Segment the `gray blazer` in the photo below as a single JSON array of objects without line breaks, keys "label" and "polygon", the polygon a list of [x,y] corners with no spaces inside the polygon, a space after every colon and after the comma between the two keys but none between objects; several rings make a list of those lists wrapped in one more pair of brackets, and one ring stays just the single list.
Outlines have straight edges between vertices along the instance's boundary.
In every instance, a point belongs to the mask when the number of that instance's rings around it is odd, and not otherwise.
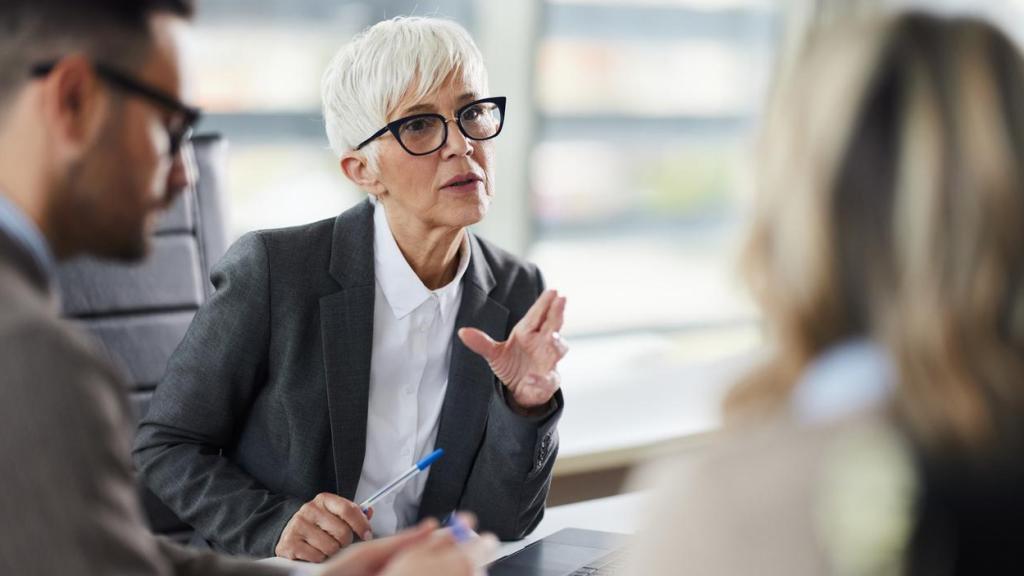
[{"label": "gray blazer", "polygon": [[[368,200],[332,219],[292,228],[251,233],[240,239],[210,274],[217,291],[197,315],[172,359],[135,440],[135,461],[146,483],[168,506],[219,550],[270,557],[285,525],[302,504],[321,492],[331,492],[353,500],[365,454],[375,286],[373,247],[373,205]],[[524,537],[541,521],[558,443],[556,429],[563,402],[559,393],[554,411],[538,419],[515,415],[505,403],[502,389],[486,362],[453,337],[448,386],[435,445],[445,448],[446,456],[431,467],[419,510],[421,517],[442,517],[454,509],[471,510],[478,516],[480,527],[508,540]],[[543,279],[534,267],[471,235],[472,259],[463,280],[463,294],[455,327],[479,327],[495,339],[505,339],[543,290]]]},{"label": "gray blazer", "polygon": [[200,575],[285,574],[280,568],[223,558],[185,548],[151,534],[144,523],[129,457],[131,430],[127,389],[114,370],[84,333],[58,318],[56,304],[43,273],[19,247],[0,232],[0,574],[75,575]]}]

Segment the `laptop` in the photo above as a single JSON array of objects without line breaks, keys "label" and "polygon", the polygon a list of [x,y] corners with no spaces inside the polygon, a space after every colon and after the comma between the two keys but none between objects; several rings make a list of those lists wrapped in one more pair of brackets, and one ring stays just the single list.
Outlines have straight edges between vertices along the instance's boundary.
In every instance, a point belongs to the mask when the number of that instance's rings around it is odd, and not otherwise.
[{"label": "laptop", "polygon": [[545,537],[514,553],[498,560],[488,566],[488,575],[493,576],[610,576],[614,574],[624,574],[622,566],[624,555],[623,549],[627,537],[621,534],[582,529],[567,528]]}]

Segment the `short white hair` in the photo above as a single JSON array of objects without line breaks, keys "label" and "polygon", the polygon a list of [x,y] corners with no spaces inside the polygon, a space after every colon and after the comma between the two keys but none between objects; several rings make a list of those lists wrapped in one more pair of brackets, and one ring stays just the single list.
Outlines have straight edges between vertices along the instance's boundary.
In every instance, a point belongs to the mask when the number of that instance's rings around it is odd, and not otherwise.
[{"label": "short white hair", "polygon": [[[487,75],[481,53],[467,31],[455,22],[438,18],[416,17],[399,17],[377,23],[355,37],[338,51],[324,73],[321,86],[323,112],[327,134],[332,150],[340,158],[385,125],[405,97],[419,100],[435,92],[455,74],[460,74],[468,86],[481,91],[487,91]],[[372,144],[363,149],[373,167],[376,163],[376,146]]]}]

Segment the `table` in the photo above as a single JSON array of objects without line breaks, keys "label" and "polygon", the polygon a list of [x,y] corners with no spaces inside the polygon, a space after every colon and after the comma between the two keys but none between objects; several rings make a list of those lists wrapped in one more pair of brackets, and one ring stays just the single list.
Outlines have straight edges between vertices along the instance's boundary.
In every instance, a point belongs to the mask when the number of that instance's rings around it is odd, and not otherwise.
[{"label": "table", "polygon": [[[519,541],[503,543],[489,561],[493,561],[511,554],[546,536],[565,528],[573,527],[621,533],[633,533],[638,527],[638,511],[643,505],[644,493],[631,493],[550,508],[547,510],[544,518],[531,535]],[[304,563],[278,558],[270,558],[262,561],[305,571],[310,576],[318,573],[317,567]]]},{"label": "table", "polygon": [[644,494],[637,492],[549,508],[546,512],[545,517],[531,535],[519,541],[503,543],[493,557],[492,561],[511,554],[546,536],[565,528],[579,528],[628,534],[636,531],[639,527],[638,521],[642,520],[637,511],[643,508]]}]

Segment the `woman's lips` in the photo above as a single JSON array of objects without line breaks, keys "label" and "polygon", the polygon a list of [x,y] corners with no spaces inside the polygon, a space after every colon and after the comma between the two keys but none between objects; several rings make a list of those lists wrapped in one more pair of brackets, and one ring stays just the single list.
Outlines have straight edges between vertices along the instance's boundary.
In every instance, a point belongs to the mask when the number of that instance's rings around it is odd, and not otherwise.
[{"label": "woman's lips", "polygon": [[456,175],[449,179],[443,186],[444,187],[461,184],[471,181],[482,181],[482,178],[474,172],[468,172]]},{"label": "woman's lips", "polygon": [[471,180],[445,186],[443,189],[447,191],[466,193],[476,191],[481,183],[479,180]]},{"label": "woman's lips", "polygon": [[476,191],[478,185],[482,183],[482,179],[474,173],[467,173],[450,178],[441,189],[449,190],[455,192],[467,192]]}]

